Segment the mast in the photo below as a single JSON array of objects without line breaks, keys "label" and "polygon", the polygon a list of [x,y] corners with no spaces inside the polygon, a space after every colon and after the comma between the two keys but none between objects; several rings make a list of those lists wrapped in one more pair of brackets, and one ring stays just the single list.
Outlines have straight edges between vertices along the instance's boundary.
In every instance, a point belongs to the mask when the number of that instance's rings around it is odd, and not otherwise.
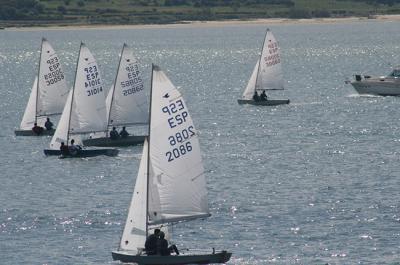
[{"label": "mast", "polygon": [[72,89],[71,104],[69,117],[67,131],[67,144],[66,142],[67,146],[69,142],[69,135],[71,119],[73,103],[74,101],[74,97],[75,87],[77,76],[78,67],[81,53],[82,46],[85,44],[82,41],[81,43],[79,53],[78,52],[78,57],[76,67],[74,83]]},{"label": "mast", "polygon": [[257,89],[258,84],[257,86],[258,81],[257,83],[259,76],[259,72],[262,59],[263,51],[264,47],[267,34],[268,34],[269,28],[267,28],[266,32],[262,46],[261,53],[259,60],[259,63],[257,73],[256,81],[255,86],[255,90],[257,90]]},{"label": "mast", "polygon": [[150,157],[150,142],[151,134],[150,136],[151,124],[151,118],[152,100],[153,80],[153,76],[154,70],[157,66],[156,67],[153,63],[152,66],[151,78],[150,93],[149,111],[148,130],[148,142],[147,140],[148,146],[147,166],[147,185],[146,190],[147,188],[146,197],[147,195],[146,202],[146,238],[148,235],[148,219],[149,199],[149,185]]},{"label": "mast", "polygon": [[110,107],[108,115],[107,127],[107,131],[108,133],[108,128],[110,124],[110,119],[112,107],[113,102],[114,98],[115,91],[115,87],[117,80],[121,63],[125,47],[127,46],[125,42],[123,45],[123,47],[121,53],[121,54],[117,70],[117,73],[115,78],[114,83],[112,94],[111,96]]},{"label": "mast", "polygon": [[37,123],[38,112],[37,107],[38,109],[38,103],[39,91],[39,87],[40,81],[39,83],[40,73],[41,60],[43,48],[43,42],[46,40],[43,36],[42,39],[40,52],[39,63],[38,70],[38,74],[36,90],[36,94],[35,109],[35,121],[33,122]]}]

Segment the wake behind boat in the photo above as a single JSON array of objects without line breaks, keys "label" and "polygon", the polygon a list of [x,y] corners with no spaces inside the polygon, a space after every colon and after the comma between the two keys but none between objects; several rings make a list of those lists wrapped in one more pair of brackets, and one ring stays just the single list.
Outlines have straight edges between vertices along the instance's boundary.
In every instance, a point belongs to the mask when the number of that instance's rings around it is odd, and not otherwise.
[{"label": "wake behind boat", "polygon": [[161,227],[199,218],[205,218],[210,216],[207,199],[206,182],[197,133],[183,98],[179,92],[159,67],[153,65],[152,74],[152,84],[150,94],[149,138],[145,140],[142,155],[135,186],[124,229],[120,242],[118,250],[112,252],[113,260],[136,263],[143,265],[158,264],[166,265],[224,263],[230,259],[231,253],[224,251],[211,251],[200,253],[183,252],[179,255],[160,255],[164,252],[158,250],[151,254],[145,252],[145,242],[151,228]]},{"label": "wake behind boat", "polygon": [[361,76],[363,75],[355,75],[355,80],[350,83],[359,94],[364,94],[386,96],[400,96],[400,67],[396,67],[388,76],[376,77],[372,77],[367,75]]},{"label": "wake behind boat", "polygon": [[50,148],[43,151],[47,155],[62,155],[66,157],[82,157],[102,155],[109,155],[114,156],[118,154],[118,150],[112,149],[85,149],[81,148],[82,142],[81,138],[86,134],[105,131],[107,127],[106,120],[106,108],[103,84],[97,63],[95,59],[85,44],[81,43],[77,65],[74,86],[70,91],[61,116],[58,126],[50,144]]},{"label": "wake behind boat", "polygon": [[[53,135],[55,131],[54,129],[46,129],[44,125],[48,117],[52,117],[56,115],[60,115],[68,94],[68,90],[63,70],[58,56],[48,41],[44,38],[42,39],[38,73],[33,84],[29,99],[20,126],[20,128],[15,130],[15,136],[22,136]],[[33,128],[37,123],[37,129],[39,130],[34,131]]]},{"label": "wake behind boat", "polygon": [[[103,137],[95,137],[83,140],[84,146],[99,146],[103,147],[116,146],[126,146],[143,144],[145,136],[128,135],[125,126],[147,125],[148,119],[148,106],[143,83],[138,63],[134,56],[131,48],[124,44],[122,51],[115,81],[109,92],[106,100],[107,110],[107,120],[108,128],[114,127],[112,131],[108,131]],[[115,128],[123,126],[123,130],[119,134]]]},{"label": "wake behind boat", "polygon": [[281,66],[281,60],[280,51],[278,43],[270,30],[267,29],[262,48],[260,57],[255,66],[249,81],[241,99],[237,99],[239,104],[247,104],[267,106],[272,106],[284,104],[289,104],[289,99],[270,99],[266,94],[266,90],[284,90],[283,77]]}]

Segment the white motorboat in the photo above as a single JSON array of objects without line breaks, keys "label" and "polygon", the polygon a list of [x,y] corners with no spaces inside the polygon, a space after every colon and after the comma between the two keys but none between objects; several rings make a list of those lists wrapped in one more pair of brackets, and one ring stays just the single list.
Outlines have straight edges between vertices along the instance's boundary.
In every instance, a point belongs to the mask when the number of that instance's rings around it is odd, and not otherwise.
[{"label": "white motorboat", "polygon": [[358,75],[360,74],[355,75],[355,80],[350,83],[359,94],[365,94],[385,96],[400,96],[400,67],[396,67],[389,75],[385,76],[378,77],[374,77],[367,75]]}]

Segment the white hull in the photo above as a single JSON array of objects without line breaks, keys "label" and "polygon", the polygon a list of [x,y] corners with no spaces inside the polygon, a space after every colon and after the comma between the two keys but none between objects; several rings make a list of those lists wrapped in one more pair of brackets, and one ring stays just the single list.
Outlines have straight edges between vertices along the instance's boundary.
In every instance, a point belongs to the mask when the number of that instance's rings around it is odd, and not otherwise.
[{"label": "white hull", "polygon": [[351,82],[351,84],[359,94],[368,94],[386,96],[400,96],[400,80],[395,79],[390,80],[384,79],[366,79],[368,80],[357,81]]}]

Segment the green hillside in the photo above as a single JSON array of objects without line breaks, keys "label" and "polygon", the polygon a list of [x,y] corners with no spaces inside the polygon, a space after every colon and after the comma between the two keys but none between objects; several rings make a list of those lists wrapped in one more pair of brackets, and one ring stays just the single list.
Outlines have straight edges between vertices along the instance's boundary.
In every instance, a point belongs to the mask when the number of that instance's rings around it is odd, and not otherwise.
[{"label": "green hillside", "polygon": [[277,17],[290,18],[332,17],[365,16],[373,14],[400,14],[400,0],[241,0],[118,0],[0,0],[0,19],[3,24],[49,24],[53,23],[60,24],[126,24],[171,23],[182,21],[195,20],[253,19],[258,18],[272,18]]}]

